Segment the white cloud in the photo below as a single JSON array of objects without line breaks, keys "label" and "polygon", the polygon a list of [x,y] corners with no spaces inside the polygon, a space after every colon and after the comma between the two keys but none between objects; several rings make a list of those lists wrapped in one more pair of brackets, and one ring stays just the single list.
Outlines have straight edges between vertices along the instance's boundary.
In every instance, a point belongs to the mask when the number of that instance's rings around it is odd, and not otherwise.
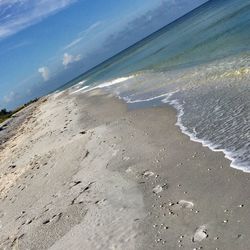
[{"label": "white cloud", "polygon": [[32,25],[42,20],[48,16],[54,14],[59,11],[65,8],[78,0],[0,0],[0,39],[1,39],[16,33],[23,29]]},{"label": "white cloud", "polygon": [[81,55],[78,55],[74,56],[70,54],[66,53],[64,53],[63,58],[62,64],[66,67],[70,64],[78,61],[81,59]]},{"label": "white cloud", "polygon": [[77,38],[68,44],[62,49],[65,50],[66,50],[71,48],[78,44],[83,40],[85,36],[99,27],[104,23],[100,21],[99,21],[97,22],[96,22],[91,25],[86,29],[78,34],[81,36],[78,38]]},{"label": "white cloud", "polygon": [[104,23],[100,21],[98,21],[96,22],[91,25],[86,29],[84,31],[80,32],[80,34],[84,34],[85,35],[96,29],[98,27],[102,25]]},{"label": "white cloud", "polygon": [[69,49],[73,47],[79,43],[84,39],[82,38],[78,38],[76,39],[64,47],[64,50]]},{"label": "white cloud", "polygon": [[7,47],[4,49],[0,51],[0,55],[3,55],[11,51],[22,48],[31,44],[31,42],[29,41],[20,41],[22,42],[17,43],[19,42],[15,42],[15,44],[8,45],[10,46],[8,47]]},{"label": "white cloud", "polygon": [[38,71],[41,75],[44,80],[44,81],[48,81],[50,77],[50,73],[48,67],[40,67],[38,70]]}]

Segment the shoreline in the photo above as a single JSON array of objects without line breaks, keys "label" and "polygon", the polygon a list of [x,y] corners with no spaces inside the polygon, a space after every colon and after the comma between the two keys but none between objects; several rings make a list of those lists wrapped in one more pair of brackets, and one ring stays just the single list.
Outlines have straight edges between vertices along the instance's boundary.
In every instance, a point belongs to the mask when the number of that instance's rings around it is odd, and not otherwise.
[{"label": "shoreline", "polygon": [[[175,109],[176,113],[177,120],[175,125],[178,126],[184,135],[188,135],[191,141],[200,143],[204,147],[208,148],[214,152],[222,152],[225,158],[231,161],[230,167],[242,171],[246,173],[250,173],[249,166],[234,163],[237,162],[237,157],[232,157],[236,154],[220,147],[212,142],[204,139],[200,139],[196,137],[195,133],[189,132],[187,128],[182,123],[181,119],[184,114],[184,110],[183,106],[179,104],[177,100],[169,100],[173,95],[179,91],[172,91],[174,92],[169,92],[156,96],[151,97],[147,99],[130,100],[129,98],[125,97],[125,98],[118,95],[114,95],[115,98],[117,98],[125,103],[125,105],[131,106],[130,109],[134,109],[149,108],[152,106],[145,103],[150,103],[153,101],[158,100],[158,101],[155,107],[159,107],[163,105]],[[106,87],[111,86],[117,82],[124,81],[134,77],[134,74],[126,78],[118,78],[115,80],[99,85],[95,86],[92,88],[89,86],[85,86],[79,89],[73,91],[71,94],[76,94],[79,92],[82,94],[84,94],[92,91],[97,89],[101,90]],[[110,94],[109,93],[104,90],[104,93]]]},{"label": "shoreline", "polygon": [[193,141],[176,126],[176,110],[171,107],[162,107],[128,110],[123,101],[99,90],[95,90],[90,93],[73,96],[66,91],[61,94],[50,95],[47,101],[39,104],[30,120],[23,124],[24,130],[7,142],[8,146],[1,151],[2,156],[0,160],[1,195],[0,206],[0,223],[3,230],[0,234],[0,248],[13,249],[83,249],[119,249],[245,249],[250,244],[248,216],[250,212],[250,201],[248,197],[250,176],[230,167],[230,163],[221,152],[214,152]]},{"label": "shoreline", "polygon": [[[208,147],[211,151],[216,152],[221,152],[223,153],[225,158],[229,160],[231,162],[230,167],[242,171],[246,173],[250,173],[249,167],[242,165],[237,165],[234,163],[238,160],[232,156],[234,152],[226,151],[228,150],[222,148],[218,148],[218,145],[214,144],[210,141],[202,139],[197,138],[195,134],[188,131],[187,127],[184,126],[181,120],[182,116],[184,115],[184,111],[183,106],[178,103],[178,101],[174,100],[169,100],[176,91],[173,92],[171,92],[156,96],[146,99],[141,99],[132,101],[126,98],[123,99],[122,97],[118,96],[119,99],[123,101],[127,105],[131,105],[132,103],[132,109],[140,109],[144,106],[148,108],[152,107],[149,105],[145,105],[142,103],[145,103],[150,102],[155,100],[159,100],[159,104],[158,102],[156,106],[158,107],[162,106],[162,104],[169,107],[175,109],[176,113],[177,120],[175,125],[181,130],[183,134],[189,136],[189,137],[191,141],[200,143],[203,147]],[[133,106],[134,104],[138,104],[134,108]],[[90,86],[85,86],[88,87]]]},{"label": "shoreline", "polygon": [[191,141],[200,143],[203,147],[209,148],[211,151],[215,152],[219,152],[224,154],[225,159],[229,160],[231,163],[230,162],[230,167],[244,172],[245,173],[250,173],[250,170],[245,166],[236,165],[235,163],[236,159],[231,156],[233,153],[225,149],[219,148],[218,149],[215,147],[219,147],[217,145],[212,143],[212,142],[197,138],[196,135],[189,132],[188,131],[186,127],[182,124],[181,119],[184,113],[183,108],[181,105],[175,104],[175,103],[171,101],[163,100],[164,102],[165,103],[169,105],[175,109],[177,114],[177,121],[175,125],[180,129],[183,134],[188,136],[189,137]]}]

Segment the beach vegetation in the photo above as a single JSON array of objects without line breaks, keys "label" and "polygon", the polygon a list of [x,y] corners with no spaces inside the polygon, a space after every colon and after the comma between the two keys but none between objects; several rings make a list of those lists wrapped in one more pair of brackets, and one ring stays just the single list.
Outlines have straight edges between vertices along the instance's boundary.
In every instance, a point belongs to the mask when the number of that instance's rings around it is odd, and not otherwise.
[{"label": "beach vegetation", "polygon": [[0,123],[1,123],[10,118],[14,115],[20,111],[24,108],[37,101],[38,101],[38,98],[37,98],[35,99],[34,99],[28,102],[23,105],[22,105],[11,111],[9,111],[5,108],[1,109],[0,112]]}]

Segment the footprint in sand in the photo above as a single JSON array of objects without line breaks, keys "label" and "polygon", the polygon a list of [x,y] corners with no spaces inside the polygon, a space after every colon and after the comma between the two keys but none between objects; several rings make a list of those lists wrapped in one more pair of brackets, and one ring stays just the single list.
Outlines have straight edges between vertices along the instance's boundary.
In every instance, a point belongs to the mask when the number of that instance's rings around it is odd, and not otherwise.
[{"label": "footprint in sand", "polygon": [[61,219],[62,215],[62,213],[58,213],[60,214],[56,214],[51,217],[53,218],[47,219],[45,221],[44,220],[42,224],[46,225],[47,224],[53,221],[57,222],[58,221]]},{"label": "footprint in sand", "polygon": [[10,165],[9,168],[12,169],[16,168],[16,165]]},{"label": "footprint in sand", "polygon": [[84,156],[84,159],[87,158],[90,153],[87,149]]},{"label": "footprint in sand", "polygon": [[11,245],[12,249],[16,249],[17,245],[18,245],[18,241],[23,238],[25,234],[21,234],[21,235],[14,237],[11,243]]},{"label": "footprint in sand", "polygon": [[78,204],[82,204],[83,202],[83,200],[81,200],[80,196],[85,192],[90,190],[91,186],[96,182],[90,182],[85,188],[81,189],[81,190],[75,198],[71,201],[71,205]]},{"label": "footprint in sand", "polygon": [[72,188],[82,183],[82,181],[78,180],[80,181],[74,181],[68,185],[70,185],[70,188]]}]

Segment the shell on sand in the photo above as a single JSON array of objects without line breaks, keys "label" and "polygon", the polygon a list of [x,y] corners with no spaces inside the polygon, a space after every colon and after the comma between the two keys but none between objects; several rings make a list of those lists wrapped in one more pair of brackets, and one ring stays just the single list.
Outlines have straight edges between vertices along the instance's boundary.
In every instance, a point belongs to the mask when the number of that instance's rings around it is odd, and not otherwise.
[{"label": "shell on sand", "polygon": [[196,231],[193,237],[192,241],[195,242],[200,242],[208,237],[207,231],[206,230],[206,226],[202,225],[204,226],[200,226]]},{"label": "shell on sand", "polygon": [[134,172],[132,168],[130,167],[129,166],[126,170],[126,173],[133,173]]},{"label": "shell on sand", "polygon": [[190,201],[182,200],[181,200],[177,203],[183,208],[189,208],[190,209],[194,207],[194,203]]},{"label": "shell on sand", "polygon": [[150,171],[146,171],[143,173],[143,177],[151,177],[155,174],[154,173]]},{"label": "shell on sand", "polygon": [[156,193],[157,194],[163,191],[163,187],[159,185],[157,185],[157,186],[153,188],[153,193]]}]

